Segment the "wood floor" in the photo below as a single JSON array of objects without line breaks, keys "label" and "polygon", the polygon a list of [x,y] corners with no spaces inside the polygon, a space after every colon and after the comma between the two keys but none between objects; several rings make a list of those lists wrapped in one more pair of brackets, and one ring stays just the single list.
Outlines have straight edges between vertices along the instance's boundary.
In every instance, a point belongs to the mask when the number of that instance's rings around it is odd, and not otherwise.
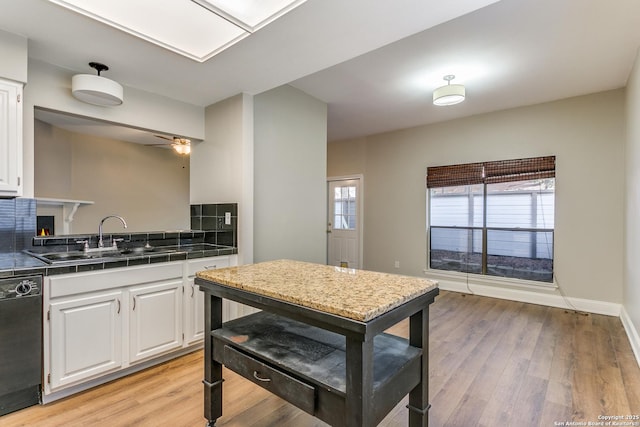
[{"label": "wood floor", "polygon": [[[640,416],[640,371],[619,319],[605,316],[568,313],[559,309],[443,291],[431,307],[430,324],[430,394],[431,398],[430,427],[505,426],[557,426],[570,421],[599,422],[598,416]],[[200,351],[83,393],[45,406],[37,406],[0,417],[0,426],[110,426],[165,426],[178,427],[204,426],[201,380],[203,357]],[[224,416],[218,422],[218,427],[310,427],[327,425],[226,370],[224,374]],[[407,411],[404,400],[382,422],[381,427],[407,426]],[[394,326],[392,333],[406,335],[408,324],[404,322]]]}]

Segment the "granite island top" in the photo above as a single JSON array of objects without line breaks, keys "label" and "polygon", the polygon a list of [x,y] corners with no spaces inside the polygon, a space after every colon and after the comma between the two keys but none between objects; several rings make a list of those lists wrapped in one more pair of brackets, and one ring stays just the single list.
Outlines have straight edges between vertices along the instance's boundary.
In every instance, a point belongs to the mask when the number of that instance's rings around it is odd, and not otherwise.
[{"label": "granite island top", "polygon": [[274,298],[351,319],[366,322],[412,299],[437,288],[437,282],[421,278],[362,270],[350,269],[312,263],[288,260],[277,260],[253,264],[198,272],[197,277],[223,285]]}]

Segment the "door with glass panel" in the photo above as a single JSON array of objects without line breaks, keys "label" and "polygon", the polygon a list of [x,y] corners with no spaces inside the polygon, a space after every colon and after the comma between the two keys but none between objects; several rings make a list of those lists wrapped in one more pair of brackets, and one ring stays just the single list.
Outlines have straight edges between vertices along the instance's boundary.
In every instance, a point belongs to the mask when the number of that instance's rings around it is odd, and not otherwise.
[{"label": "door with glass panel", "polygon": [[360,179],[355,179],[329,181],[328,202],[329,207],[328,236],[328,264],[348,268],[361,268],[360,261],[361,213],[360,198]]}]

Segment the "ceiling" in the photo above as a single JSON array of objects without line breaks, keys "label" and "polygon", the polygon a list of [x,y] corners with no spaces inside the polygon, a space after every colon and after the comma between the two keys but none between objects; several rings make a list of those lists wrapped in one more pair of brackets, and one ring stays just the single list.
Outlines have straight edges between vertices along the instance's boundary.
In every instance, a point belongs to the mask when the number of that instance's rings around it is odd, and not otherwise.
[{"label": "ceiling", "polygon": [[[87,62],[96,61],[109,65],[110,70],[102,75],[125,85],[201,106],[209,105],[241,92],[256,94],[288,83],[328,103],[328,135],[330,140],[339,140],[617,88],[625,86],[640,42],[640,3],[636,0],[471,0],[448,1],[434,0],[398,0],[374,3],[369,0],[309,0],[278,19],[204,62],[195,61],[44,0],[0,0],[0,29],[29,37],[29,58],[43,61],[77,72],[91,73]],[[434,107],[431,102],[432,90],[445,83],[441,78],[447,74],[456,74],[455,82],[467,87],[467,101],[448,107]],[[175,21],[176,28],[189,27],[189,22]],[[149,9],[149,18],[154,19],[154,11]]]}]

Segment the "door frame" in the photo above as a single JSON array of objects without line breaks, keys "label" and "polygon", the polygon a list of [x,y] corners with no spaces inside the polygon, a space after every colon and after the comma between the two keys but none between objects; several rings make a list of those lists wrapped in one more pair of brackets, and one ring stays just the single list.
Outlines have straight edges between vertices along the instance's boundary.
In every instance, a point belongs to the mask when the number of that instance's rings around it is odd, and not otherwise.
[{"label": "door frame", "polygon": [[[356,174],[352,175],[328,176],[326,190],[327,197],[326,212],[327,222],[326,227],[328,227],[329,221],[333,221],[330,217],[331,208],[330,207],[330,201],[332,197],[329,191],[329,189],[331,182],[354,180],[358,180],[359,192],[357,196],[358,205],[357,206],[357,220],[359,225],[358,246],[358,254],[360,269],[364,269],[363,257],[364,215],[364,178],[363,174]],[[326,255],[327,265],[329,262],[329,239],[327,236],[326,243]]]}]

